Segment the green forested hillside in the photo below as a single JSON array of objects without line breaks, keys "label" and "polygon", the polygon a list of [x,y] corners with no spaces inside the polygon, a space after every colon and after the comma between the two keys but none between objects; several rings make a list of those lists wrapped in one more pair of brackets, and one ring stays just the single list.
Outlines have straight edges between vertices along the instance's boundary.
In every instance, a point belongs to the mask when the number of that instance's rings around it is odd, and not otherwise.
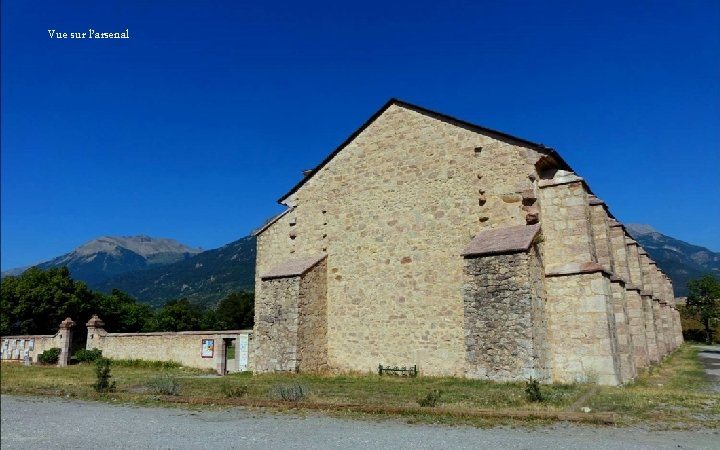
[{"label": "green forested hillside", "polygon": [[193,302],[211,305],[216,304],[227,295],[233,292],[254,290],[254,281],[256,246],[254,237],[248,236],[219,248],[203,252],[182,261],[155,268],[121,274],[97,283],[89,283],[90,287],[105,292],[110,292],[115,288],[127,293],[138,300],[156,306],[162,305],[169,300],[185,297]]},{"label": "green forested hillside", "polygon": [[665,273],[670,277],[673,283],[676,297],[682,297],[687,296],[687,282],[692,279],[696,279],[708,274],[720,275],[720,253],[713,252],[706,248],[698,246],[670,237],[658,232],[648,225],[628,224],[627,229],[631,234]]}]

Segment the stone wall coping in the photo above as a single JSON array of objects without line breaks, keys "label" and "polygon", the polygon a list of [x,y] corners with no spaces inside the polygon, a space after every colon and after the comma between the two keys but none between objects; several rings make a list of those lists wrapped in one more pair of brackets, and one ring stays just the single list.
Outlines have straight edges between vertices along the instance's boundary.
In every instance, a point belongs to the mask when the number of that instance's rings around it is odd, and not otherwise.
[{"label": "stone wall coping", "polygon": [[573,263],[549,266],[546,270],[545,275],[546,277],[582,274],[587,274],[601,272],[608,277],[612,275],[605,270],[604,267],[596,262],[590,261],[582,263]]},{"label": "stone wall coping", "polygon": [[11,339],[26,339],[47,338],[53,338],[57,335],[10,335],[6,336],[0,336],[0,340]]},{"label": "stone wall coping", "polygon": [[323,254],[288,260],[274,267],[261,276],[261,280],[265,280],[279,278],[284,278],[298,276],[302,275],[326,258],[327,255]]},{"label": "stone wall coping", "polygon": [[580,183],[587,188],[587,184],[585,183],[584,179],[580,177],[574,176],[573,178],[569,177],[563,177],[555,179],[545,180],[540,180],[538,183],[538,187],[541,189],[549,187],[557,186],[576,183]]},{"label": "stone wall coping", "polygon": [[157,332],[135,333],[106,333],[106,337],[129,337],[152,336],[176,336],[199,335],[229,335],[252,334],[252,329],[245,330],[236,330],[214,331],[193,331],[171,332]]},{"label": "stone wall coping", "polygon": [[470,257],[499,254],[515,253],[528,250],[540,229],[540,224],[534,224],[530,225],[521,225],[485,230],[477,234],[461,253],[461,256]]}]

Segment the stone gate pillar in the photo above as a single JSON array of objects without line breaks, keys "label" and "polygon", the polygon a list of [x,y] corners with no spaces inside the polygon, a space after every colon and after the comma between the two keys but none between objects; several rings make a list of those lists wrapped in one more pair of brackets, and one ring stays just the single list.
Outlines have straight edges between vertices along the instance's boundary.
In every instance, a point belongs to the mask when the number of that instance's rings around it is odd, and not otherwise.
[{"label": "stone gate pillar", "polygon": [[93,315],[90,320],[86,323],[87,331],[86,349],[91,350],[95,348],[101,349],[100,338],[107,334],[104,329],[104,323],[97,315]]},{"label": "stone gate pillar", "polygon": [[58,367],[64,367],[68,365],[70,358],[70,348],[72,340],[72,328],[76,323],[69,317],[61,322],[58,333],[59,343],[60,350],[61,350],[58,362]]}]

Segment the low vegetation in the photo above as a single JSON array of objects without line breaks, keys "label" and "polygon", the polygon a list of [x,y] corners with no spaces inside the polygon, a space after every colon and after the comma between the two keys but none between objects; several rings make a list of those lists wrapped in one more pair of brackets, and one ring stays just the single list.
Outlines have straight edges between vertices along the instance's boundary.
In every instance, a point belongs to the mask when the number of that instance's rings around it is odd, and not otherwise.
[{"label": "low vegetation", "polygon": [[72,357],[75,361],[79,363],[86,362],[94,362],[101,358],[102,358],[102,351],[98,349],[90,349],[92,350],[81,349],[76,352]]},{"label": "low vegetation", "polygon": [[433,390],[423,397],[417,402],[420,407],[434,407],[438,405],[441,397],[442,391],[438,390]]},{"label": "low vegetation", "polygon": [[297,382],[291,382],[289,383],[282,383],[274,384],[271,388],[271,397],[288,402],[298,402],[304,400],[308,392],[308,388]]},{"label": "low vegetation", "polygon": [[175,396],[180,395],[182,387],[178,379],[174,374],[167,372],[151,379],[146,385],[150,393],[158,395],[162,395]]},{"label": "low vegetation", "polygon": [[[96,380],[93,364],[79,364],[63,368],[2,363],[0,385],[3,394],[57,395],[91,399],[111,398],[116,400],[146,404],[234,405],[319,410],[330,414],[354,417],[400,417],[411,422],[462,424],[489,426],[500,424],[534,424],[565,420],[647,426],[660,429],[677,428],[720,427],[720,402],[716,392],[711,391],[696,355],[698,350],[686,344],[652,371],[642,374],[636,382],[622,387],[600,387],[590,384],[546,385],[531,383],[496,383],[457,378],[423,377],[391,377],[359,374],[330,376],[277,374],[256,375],[241,373],[220,377],[208,377],[206,371],[175,366],[165,368],[159,363],[145,362],[141,364],[113,361],[112,366],[115,393],[98,394],[92,386]],[[535,401],[527,392],[540,390],[542,402]]]},{"label": "low vegetation", "polygon": [[544,397],[542,393],[539,381],[530,377],[526,384],[525,391],[526,399],[530,402],[544,402]]},{"label": "low vegetation", "polygon": [[44,351],[38,355],[38,360],[41,364],[52,365],[58,363],[61,350],[60,348],[55,347]]},{"label": "low vegetation", "polygon": [[113,381],[110,381],[112,377],[111,372],[111,360],[99,356],[95,361],[95,367],[96,381],[93,385],[94,390],[99,393],[107,393],[114,392],[117,384]]}]

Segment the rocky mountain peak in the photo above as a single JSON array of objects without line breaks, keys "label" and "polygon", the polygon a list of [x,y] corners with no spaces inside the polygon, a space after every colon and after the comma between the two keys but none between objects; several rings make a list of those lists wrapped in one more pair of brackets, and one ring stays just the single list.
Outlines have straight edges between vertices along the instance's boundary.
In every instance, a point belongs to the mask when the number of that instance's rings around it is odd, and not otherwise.
[{"label": "rocky mountain peak", "polygon": [[632,236],[642,236],[658,232],[651,226],[647,224],[626,224],[625,226]]}]

